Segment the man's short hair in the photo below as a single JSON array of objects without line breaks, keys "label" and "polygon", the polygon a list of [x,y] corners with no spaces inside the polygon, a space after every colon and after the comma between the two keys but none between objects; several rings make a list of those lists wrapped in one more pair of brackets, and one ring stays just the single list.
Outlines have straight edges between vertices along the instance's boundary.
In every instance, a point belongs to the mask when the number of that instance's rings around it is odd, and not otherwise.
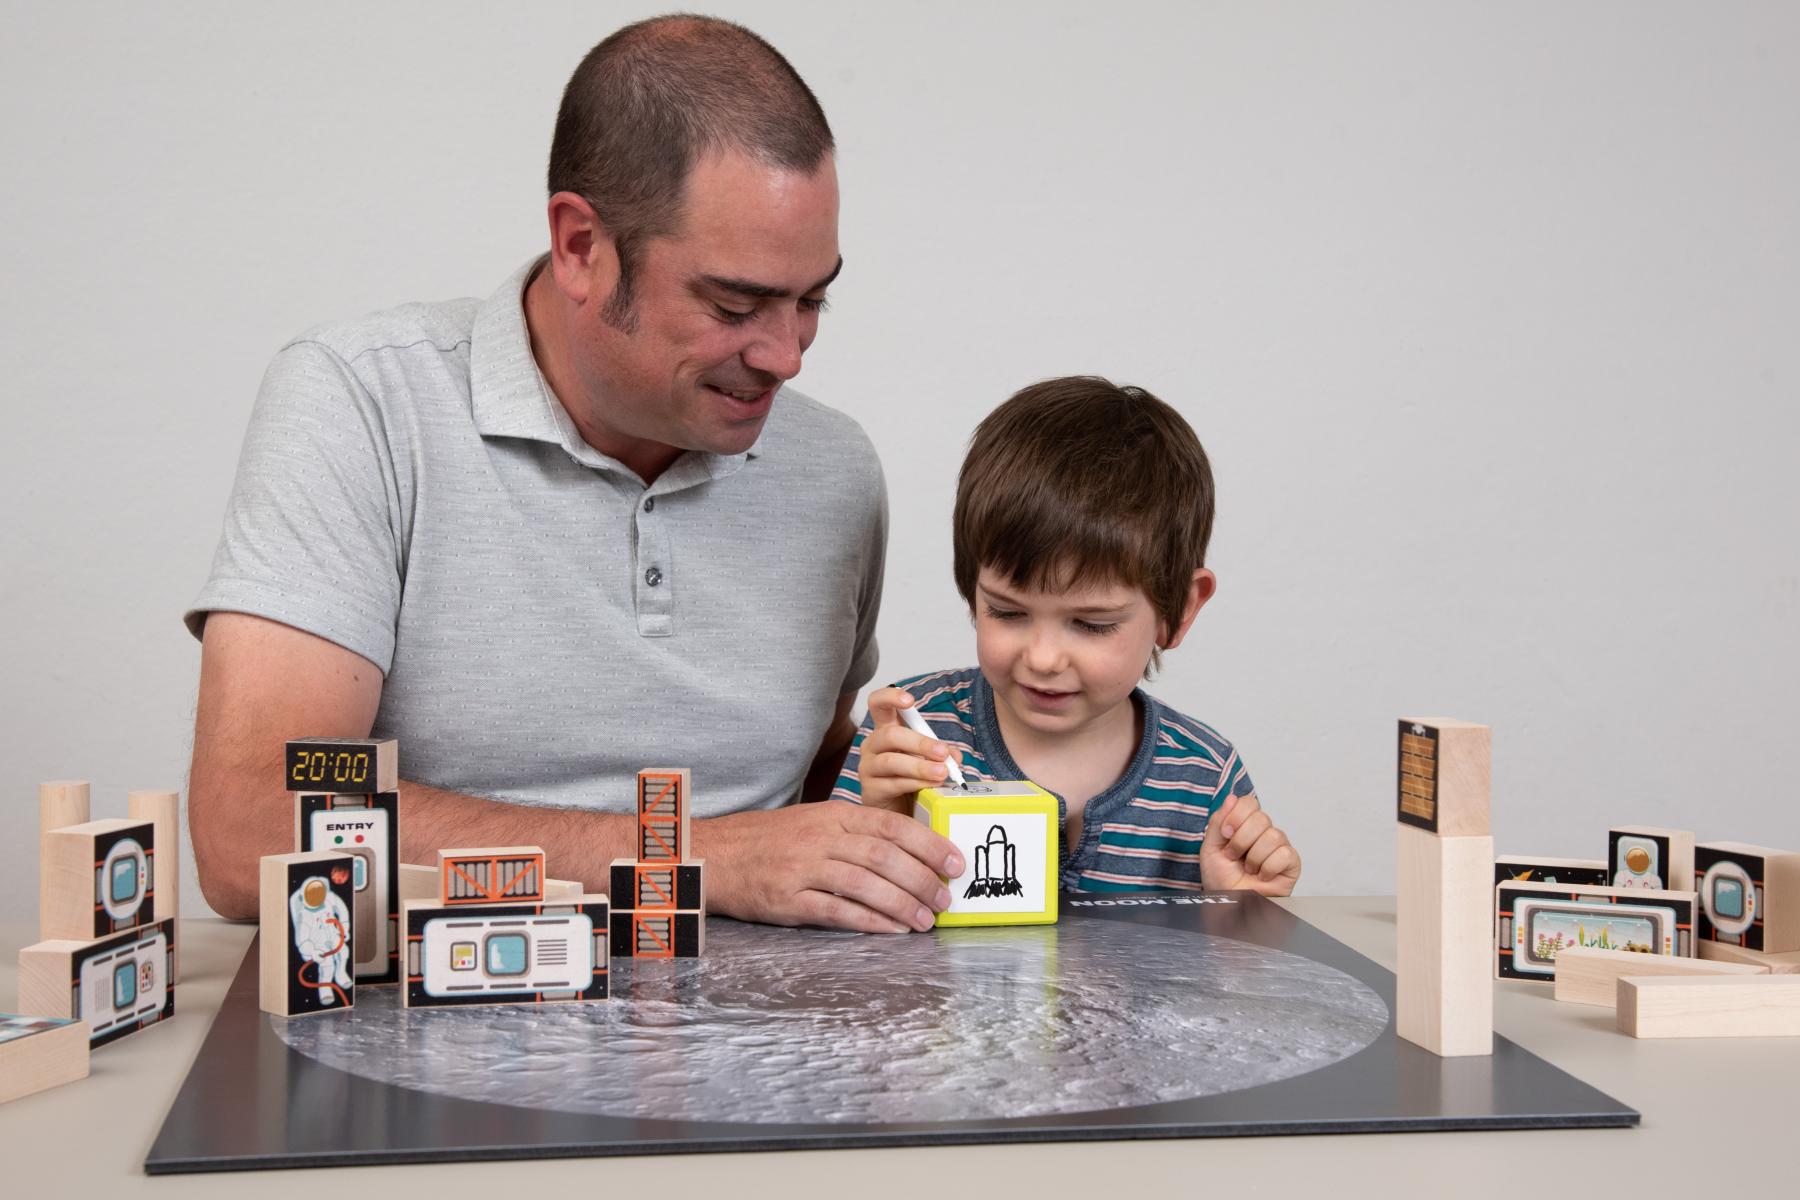
[{"label": "man's short hair", "polygon": [[818,100],[788,61],[765,40],[735,23],[708,17],[677,15],[650,19],[622,28],[598,44],[584,57],[565,88],[554,132],[548,170],[549,192],[576,192],[592,205],[617,247],[622,275],[604,315],[615,324],[628,324],[632,305],[632,277],[649,239],[678,232],[682,223],[686,184],[693,167],[705,155],[734,149],[780,169],[810,174],[835,150],[832,134]]},{"label": "man's short hair", "polygon": [[960,473],[953,516],[954,572],[958,589],[973,610],[978,573],[986,566],[1020,589],[1058,591],[1085,585],[1116,583],[1141,589],[1151,601],[1161,625],[1159,641],[1180,626],[1195,569],[1203,566],[1214,515],[1214,483],[1208,458],[1194,431],[1174,409],[1145,390],[1087,375],[1046,380],[1018,391],[979,423]]}]

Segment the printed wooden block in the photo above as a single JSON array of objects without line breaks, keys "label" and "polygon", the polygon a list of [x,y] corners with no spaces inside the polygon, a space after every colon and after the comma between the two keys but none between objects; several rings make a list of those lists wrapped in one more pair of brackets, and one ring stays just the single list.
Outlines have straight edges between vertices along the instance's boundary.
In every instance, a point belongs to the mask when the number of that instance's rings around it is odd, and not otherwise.
[{"label": "printed wooden block", "polygon": [[1581,947],[1566,947],[1557,954],[1554,998],[1561,1002],[1585,1004],[1610,1008],[1616,1004],[1617,982],[1623,976],[1703,975],[1744,975],[1769,974],[1767,968],[1675,956]]},{"label": "printed wooden block", "polygon": [[1610,875],[1605,860],[1561,858],[1521,855],[1505,855],[1495,859],[1494,883],[1511,882],[1558,885],[1611,886]]},{"label": "printed wooden block", "polygon": [[354,943],[354,881],[356,857],[328,851],[265,856],[260,865],[259,987],[262,1010],[282,1017],[350,1009],[356,1001],[351,959]]},{"label": "printed wooden block", "polygon": [[1399,721],[1397,820],[1441,836],[1486,836],[1490,834],[1491,731],[1488,726],[1445,718],[1418,718]]},{"label": "printed wooden block", "polygon": [[438,857],[440,875],[439,904],[445,906],[509,903],[534,903],[544,900],[545,854],[537,845],[439,850]]},{"label": "printed wooden block", "polygon": [[615,905],[634,910],[700,910],[704,908],[703,869],[705,860],[691,860],[683,863],[645,862],[619,858],[611,863],[609,869],[609,895]]},{"label": "printed wooden block", "polygon": [[1693,926],[1698,905],[1694,892],[1601,887],[1553,888],[1540,885],[1504,883],[1498,886],[1495,950],[1496,977],[1550,983],[1555,980],[1557,955],[1564,949],[1575,946],[1690,957],[1694,954]]},{"label": "printed wooden block", "polygon": [[285,783],[288,791],[347,795],[398,792],[398,742],[393,739],[315,738],[290,739],[285,745]]},{"label": "printed wooden block", "polygon": [[1724,942],[1696,938],[1697,957],[1712,961],[1739,963],[1763,967],[1773,974],[1800,974],[1800,952],[1787,952],[1775,954],[1754,950]]},{"label": "printed wooden block", "polygon": [[86,1022],[92,1047],[106,1044],[174,1015],[175,988],[170,979],[175,945],[175,922],[168,920],[95,941],[47,940],[19,951],[19,1008],[28,1015],[72,1018]]},{"label": "printed wooden block", "polygon": [[639,771],[637,778],[638,861],[683,861],[688,854],[691,771],[686,768],[658,768]]},{"label": "printed wooden block", "polygon": [[46,940],[90,940],[151,923],[154,915],[156,842],[153,822],[111,818],[50,831],[44,838],[43,874],[46,902],[40,913],[40,936]]},{"label": "printed wooden block", "polygon": [[1698,932],[1700,938],[1772,954],[1800,952],[1800,853],[1734,842],[1714,842],[1695,847],[1693,869],[1701,904]]},{"label": "printed wooden block", "polygon": [[1618,981],[1617,1026],[1620,1031],[1639,1038],[1700,1037],[1800,1037],[1800,977],[1789,975],[1761,975],[1748,977],[1648,978],[1623,977]]},{"label": "printed wooden block", "polygon": [[611,914],[611,956],[615,959],[628,958],[651,959],[697,958],[704,954],[705,914],[701,912],[661,910],[649,911],[614,910]]},{"label": "printed wooden block", "polygon": [[353,920],[355,936],[352,955],[354,979],[361,985],[395,984],[400,978],[400,946],[399,798],[396,792],[367,795],[325,795],[303,794],[296,797],[296,848],[302,852],[328,851],[348,854],[355,858]]},{"label": "printed wooden block", "polygon": [[935,918],[938,927],[1048,923],[1057,921],[1060,814],[1057,798],[1029,781],[989,781],[921,790],[917,797],[916,817],[957,846],[965,862],[963,874],[946,880],[952,904]]},{"label": "printed wooden block", "polygon": [[1397,940],[1395,1021],[1397,1035],[1441,1056],[1489,1055],[1493,1050],[1492,993],[1489,941],[1494,885],[1489,881],[1494,859],[1491,837],[1441,837],[1402,823],[1397,828],[1396,930]]},{"label": "printed wooden block", "polygon": [[1643,826],[1628,826],[1609,829],[1607,860],[1612,877],[1607,881],[1613,887],[1661,890],[1686,890],[1694,868],[1695,843],[1693,832]]},{"label": "printed wooden block", "polygon": [[[135,821],[150,821],[154,829],[155,856],[152,865],[155,876],[153,920],[179,919],[179,901],[181,878],[179,793],[174,791],[139,790],[128,793],[128,816]],[[179,952],[171,969],[171,981],[179,983]]]},{"label": "printed wooden block", "polygon": [[39,1017],[0,1013],[0,1104],[85,1077],[89,1072],[89,1032],[85,1022],[67,1018]]},{"label": "printed wooden block", "polygon": [[403,917],[407,941],[404,1005],[420,1007],[600,1000],[608,998],[609,905],[606,896],[586,895],[566,903],[448,907],[419,903],[406,904]]}]

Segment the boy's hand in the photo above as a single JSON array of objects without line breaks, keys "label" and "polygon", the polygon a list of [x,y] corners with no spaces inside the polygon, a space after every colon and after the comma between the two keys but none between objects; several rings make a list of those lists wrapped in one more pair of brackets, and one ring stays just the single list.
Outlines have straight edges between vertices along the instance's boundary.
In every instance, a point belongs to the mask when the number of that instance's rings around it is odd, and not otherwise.
[{"label": "boy's hand", "polygon": [[1232,796],[1211,816],[1200,852],[1201,880],[1207,890],[1251,890],[1267,896],[1290,896],[1301,872],[1301,859],[1285,834],[1273,824],[1253,793],[1243,797]]},{"label": "boy's hand", "polygon": [[901,722],[899,712],[916,704],[915,698],[899,688],[882,688],[869,696],[869,710],[874,724],[862,745],[859,768],[863,805],[912,815],[915,795],[921,788],[936,786],[949,777],[945,762],[953,751],[947,744],[914,732]]}]

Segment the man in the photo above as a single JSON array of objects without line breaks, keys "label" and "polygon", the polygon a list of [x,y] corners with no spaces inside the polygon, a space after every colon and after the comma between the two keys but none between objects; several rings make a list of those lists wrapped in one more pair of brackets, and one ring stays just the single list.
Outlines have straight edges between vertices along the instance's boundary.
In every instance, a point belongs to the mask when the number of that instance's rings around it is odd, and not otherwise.
[{"label": "man", "polygon": [[216,911],[239,918],[255,912],[258,856],[291,848],[292,818],[281,785],[281,742],[301,735],[393,735],[402,743],[402,857],[422,862],[439,847],[540,843],[559,872],[596,885],[613,858],[632,856],[634,774],[640,767],[692,766],[695,784],[694,852],[707,858],[709,909],[748,919],[896,932],[926,928],[950,899],[937,875],[961,871],[955,848],[914,821],[844,803],[789,805],[794,796],[825,797],[854,730],[848,718],[855,691],[872,676],[886,524],[879,463],[855,422],[789,390],[840,266],[833,140],[816,99],[785,59],[754,34],[723,21],[673,16],[626,27],[594,48],[571,78],[558,116],[549,172],[550,250],[485,300],[411,306],[313,331],[281,350],[260,390],[212,576],[187,619],[203,644],[189,820],[204,893]]}]

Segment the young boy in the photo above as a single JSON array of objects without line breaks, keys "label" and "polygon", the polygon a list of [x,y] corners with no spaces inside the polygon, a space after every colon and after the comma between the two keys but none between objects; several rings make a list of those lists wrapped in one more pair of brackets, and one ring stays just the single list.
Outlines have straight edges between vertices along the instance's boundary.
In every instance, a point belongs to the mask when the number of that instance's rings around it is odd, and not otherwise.
[{"label": "young boy", "polygon": [[[1203,564],[1215,507],[1210,466],[1197,436],[1177,412],[1147,392],[1089,376],[1039,382],[1015,394],[979,424],[959,478],[954,514],[954,574],[974,618],[978,667],[934,672],[876,692],[840,775],[833,797],[911,814],[917,790],[944,782],[951,751],[972,779],[1030,779],[1058,796],[1063,814],[1061,887],[1067,891],[1249,889],[1270,895],[1289,895],[1301,871],[1298,853],[1262,811],[1243,763],[1229,743],[1211,728],[1165,706],[1137,686],[1183,638],[1217,583]],[[926,738],[900,723],[899,710],[915,705],[938,738]]]}]

